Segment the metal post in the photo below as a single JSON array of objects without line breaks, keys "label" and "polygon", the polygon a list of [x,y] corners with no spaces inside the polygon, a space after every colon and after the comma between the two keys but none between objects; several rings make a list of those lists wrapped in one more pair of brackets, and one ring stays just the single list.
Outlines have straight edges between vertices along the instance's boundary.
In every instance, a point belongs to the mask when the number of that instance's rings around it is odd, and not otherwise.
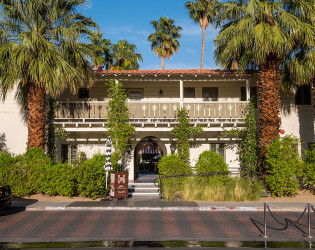
[{"label": "metal post", "polygon": [[266,211],[267,205],[268,204],[264,203],[264,236],[262,237],[267,238],[268,237],[267,234],[267,228],[266,215]]},{"label": "metal post", "polygon": [[309,203],[307,203],[308,213],[308,234],[304,236],[306,237],[311,238],[313,238],[311,235],[311,212],[310,214],[311,210],[310,212],[311,208],[311,204]]}]

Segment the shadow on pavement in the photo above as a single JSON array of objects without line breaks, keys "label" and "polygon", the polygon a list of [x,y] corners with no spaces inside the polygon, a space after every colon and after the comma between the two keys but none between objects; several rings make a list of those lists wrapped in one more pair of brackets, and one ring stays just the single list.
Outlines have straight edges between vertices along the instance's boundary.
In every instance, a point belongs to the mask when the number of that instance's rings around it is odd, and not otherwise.
[{"label": "shadow on pavement", "polygon": [[6,216],[13,215],[24,211],[27,209],[24,207],[6,207],[8,208],[1,209],[0,212],[0,217],[2,216]]}]

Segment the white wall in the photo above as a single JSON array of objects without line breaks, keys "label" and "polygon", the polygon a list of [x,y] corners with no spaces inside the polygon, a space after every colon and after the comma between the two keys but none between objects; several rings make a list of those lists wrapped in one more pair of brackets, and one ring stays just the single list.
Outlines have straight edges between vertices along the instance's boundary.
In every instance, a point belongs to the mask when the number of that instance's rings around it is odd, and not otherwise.
[{"label": "white wall", "polygon": [[19,154],[24,153],[26,149],[27,135],[27,124],[22,120],[22,116],[20,113],[20,108],[15,100],[14,95],[15,91],[11,91],[13,92],[8,93],[5,102],[0,101],[0,136],[4,135],[5,139],[4,143],[6,146],[8,151],[15,154]]}]

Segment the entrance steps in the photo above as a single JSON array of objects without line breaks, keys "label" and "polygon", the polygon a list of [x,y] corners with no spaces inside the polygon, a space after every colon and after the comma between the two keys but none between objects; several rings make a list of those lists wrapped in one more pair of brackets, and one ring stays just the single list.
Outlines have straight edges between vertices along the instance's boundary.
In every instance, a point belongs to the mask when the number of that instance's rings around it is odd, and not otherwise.
[{"label": "entrance steps", "polygon": [[128,188],[128,193],[129,197],[150,197],[154,198],[159,197],[159,188],[155,186],[154,187],[154,183],[129,183]]}]

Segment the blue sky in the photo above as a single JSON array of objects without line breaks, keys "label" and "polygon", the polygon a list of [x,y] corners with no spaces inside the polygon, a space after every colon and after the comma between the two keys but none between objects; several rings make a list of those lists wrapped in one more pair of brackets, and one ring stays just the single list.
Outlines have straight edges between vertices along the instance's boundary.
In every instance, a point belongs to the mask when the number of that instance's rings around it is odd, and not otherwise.
[{"label": "blue sky", "polygon": [[[147,41],[148,36],[155,31],[150,23],[153,20],[157,20],[162,16],[166,16],[175,20],[175,25],[180,25],[183,29],[181,32],[180,47],[179,51],[172,58],[165,61],[165,69],[200,69],[201,51],[202,31],[199,25],[195,23],[190,19],[187,11],[184,6],[186,0],[100,0],[90,0],[89,5],[84,7],[83,11],[86,16],[92,17],[101,28],[103,33],[103,38],[110,39],[112,43],[116,43],[121,39],[125,40],[137,46],[137,51],[143,56],[143,63],[140,63],[140,69],[161,69],[161,62],[157,55],[151,51],[150,42]],[[204,69],[211,69],[218,68],[215,64],[213,58],[213,49],[214,51],[213,41],[216,35],[216,31],[210,27],[206,29],[206,37]]]}]

